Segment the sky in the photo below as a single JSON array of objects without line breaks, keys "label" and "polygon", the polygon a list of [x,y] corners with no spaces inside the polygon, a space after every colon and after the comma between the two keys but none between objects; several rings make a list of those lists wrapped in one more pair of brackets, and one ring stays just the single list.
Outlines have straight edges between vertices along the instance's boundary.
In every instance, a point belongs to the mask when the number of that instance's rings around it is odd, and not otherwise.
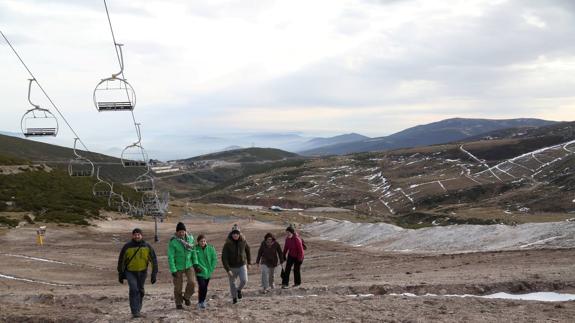
[{"label": "sky", "polygon": [[[537,118],[561,121],[575,121],[575,2],[567,0],[279,0],[109,0],[108,5],[117,41],[124,44],[125,76],[137,92],[136,120],[142,124],[142,143],[152,157],[163,159],[185,158],[235,145],[273,146],[286,147],[290,142],[320,136],[324,137],[353,132],[372,137],[384,136],[414,126],[453,117],[503,119],[512,118]],[[98,81],[119,71],[103,2],[98,0],[0,0],[0,29],[8,37],[66,119],[90,150],[118,155],[122,148],[136,140],[131,114],[124,112],[97,112],[92,101],[93,90]],[[28,74],[4,41],[0,38],[0,131],[19,132],[21,115],[30,107],[27,101]],[[74,135],[61,120],[59,137],[42,141],[72,146]],[[43,107],[52,108],[36,87],[32,89],[33,101]]]}]

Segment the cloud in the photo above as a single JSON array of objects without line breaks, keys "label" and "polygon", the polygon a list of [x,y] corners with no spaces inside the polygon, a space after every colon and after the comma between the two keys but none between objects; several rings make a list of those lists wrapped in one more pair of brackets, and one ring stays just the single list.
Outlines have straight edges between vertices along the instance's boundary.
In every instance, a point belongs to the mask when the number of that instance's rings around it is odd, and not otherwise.
[{"label": "cloud", "polygon": [[[224,0],[202,1],[171,0],[109,1],[117,41],[125,43],[126,75],[138,94],[136,117],[143,125],[144,137],[156,151],[166,137],[177,146],[191,146],[185,135],[214,135],[260,131],[299,131],[331,134],[357,132],[375,136],[448,117],[538,117],[561,120],[572,119],[575,100],[570,94],[575,85],[575,44],[569,40],[575,37],[575,3],[567,0],[472,0],[468,1],[380,0]],[[3,29],[75,127],[102,146],[120,146],[131,141],[130,115],[120,114],[97,114],[91,102],[92,89],[101,78],[117,71],[117,64],[102,2],[62,0],[48,2],[37,0],[0,0],[0,19]],[[0,45],[0,69],[12,78],[0,78],[0,86],[7,94],[3,99],[10,111],[3,112],[0,129],[9,131],[17,128],[20,110],[26,107],[26,73],[5,46]],[[108,129],[107,133],[98,135],[102,127]]]}]

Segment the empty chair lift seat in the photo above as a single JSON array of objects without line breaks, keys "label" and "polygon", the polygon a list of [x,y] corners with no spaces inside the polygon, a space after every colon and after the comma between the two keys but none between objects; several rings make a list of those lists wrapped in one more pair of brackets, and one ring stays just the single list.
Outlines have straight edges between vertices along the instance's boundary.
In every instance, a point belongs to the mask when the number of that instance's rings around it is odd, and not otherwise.
[{"label": "empty chair lift seat", "polygon": [[99,112],[100,111],[112,111],[133,110],[134,107],[132,103],[128,101],[124,101],[126,102],[98,102],[97,104]]},{"label": "empty chair lift seat", "polygon": [[27,128],[24,134],[26,137],[33,136],[55,136],[56,134],[56,128]]}]

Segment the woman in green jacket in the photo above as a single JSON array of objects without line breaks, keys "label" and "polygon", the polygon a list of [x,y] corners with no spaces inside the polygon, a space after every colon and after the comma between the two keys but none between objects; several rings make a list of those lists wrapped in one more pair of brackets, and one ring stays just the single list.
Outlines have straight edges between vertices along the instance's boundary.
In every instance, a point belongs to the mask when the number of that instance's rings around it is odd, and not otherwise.
[{"label": "woman in green jacket", "polygon": [[[176,228],[176,233],[171,239],[168,246],[168,260],[171,274],[172,272],[174,287],[174,297],[177,309],[183,309],[182,302],[184,302],[187,306],[191,305],[190,299],[194,292],[195,287],[194,278],[194,271],[197,272],[201,270],[197,264],[197,257],[194,245],[195,241],[192,235],[187,233],[185,225],[179,221]],[[184,275],[187,281],[183,296],[182,294]]]},{"label": "woman in green jacket", "polygon": [[208,286],[211,276],[215,269],[217,262],[217,254],[215,249],[211,244],[207,244],[206,237],[201,233],[197,238],[197,246],[196,246],[198,266],[202,271],[196,273],[196,277],[198,282],[198,309],[206,309],[206,301]]}]

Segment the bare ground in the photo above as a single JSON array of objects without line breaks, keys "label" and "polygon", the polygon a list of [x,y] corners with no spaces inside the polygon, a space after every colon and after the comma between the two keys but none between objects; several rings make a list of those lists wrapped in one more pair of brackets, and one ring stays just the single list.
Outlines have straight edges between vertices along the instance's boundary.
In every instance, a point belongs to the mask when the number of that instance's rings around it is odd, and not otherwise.
[{"label": "bare ground", "polygon": [[[555,302],[519,301],[473,298],[392,296],[406,292],[417,294],[488,294],[498,292],[522,293],[541,291],[575,292],[575,249],[482,252],[457,254],[412,254],[377,251],[306,237],[307,253],[302,269],[303,283],[301,288],[277,289],[266,295],[259,294],[259,272],[255,266],[250,270],[250,280],[239,305],[231,305],[224,270],[219,266],[210,284],[208,309],[200,312],[193,307],[178,312],[173,304],[171,278],[167,269],[166,246],[176,224],[172,222],[160,224],[160,242],[154,244],[160,263],[159,281],[154,285],[147,283],[143,312],[147,317],[133,321],[158,322],[201,322],[256,321],[320,322],[332,321],[377,322],[572,322],[575,315],[575,302]],[[132,227],[141,227],[148,241],[153,241],[153,222],[117,220],[97,222],[91,227],[49,225],[45,247],[35,246],[35,228],[31,226],[0,232],[0,275],[31,280],[23,281],[0,277],[0,322],[121,322],[130,320],[127,286],[117,283],[116,262],[120,248],[130,237]],[[233,222],[186,218],[185,222],[192,234],[206,233],[209,241],[219,250]],[[276,233],[283,243],[283,227],[267,223],[240,221],[241,227],[252,247],[254,257],[263,235],[269,231]]]}]

